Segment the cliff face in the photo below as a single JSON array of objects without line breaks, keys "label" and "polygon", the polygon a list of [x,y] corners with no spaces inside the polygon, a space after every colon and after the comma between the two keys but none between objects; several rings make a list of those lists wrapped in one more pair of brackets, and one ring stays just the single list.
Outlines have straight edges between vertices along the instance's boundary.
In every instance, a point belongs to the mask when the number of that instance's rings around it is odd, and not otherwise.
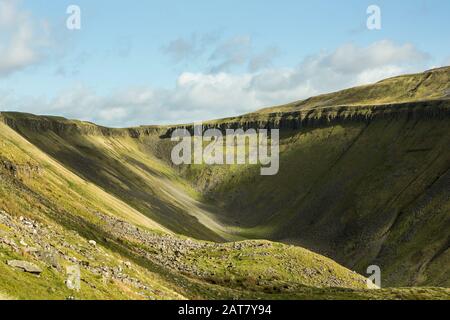
[{"label": "cliff face", "polygon": [[[445,99],[437,100],[377,105],[334,106],[287,112],[277,112],[247,115],[213,121],[206,121],[203,125],[205,130],[215,128],[225,131],[227,129],[270,129],[293,130],[328,125],[334,125],[349,122],[368,122],[381,119],[393,119],[406,118],[414,120],[441,119],[450,117],[450,99]],[[73,121],[57,117],[47,117],[16,113],[2,112],[0,116],[0,120],[18,132],[23,128],[31,131],[40,132],[51,131],[59,135],[77,134],[82,135],[98,135],[108,137],[126,137],[139,138],[143,136],[153,136],[158,135],[162,138],[170,137],[171,133],[178,128],[185,128],[193,132],[193,124],[174,126],[147,126],[119,129],[103,127],[90,123],[78,121]]]},{"label": "cliff face", "polygon": [[73,134],[112,137],[123,137],[127,136],[134,137],[138,137],[141,135],[152,135],[164,129],[162,127],[152,126],[136,128],[129,128],[123,129],[109,128],[96,125],[92,123],[66,119],[61,117],[37,116],[36,115],[10,112],[0,112],[0,121],[1,121],[13,129],[19,132],[23,129],[36,132],[42,132],[51,131],[58,135],[68,135]]},{"label": "cliff face", "polygon": [[[445,99],[439,100],[387,104],[383,105],[375,105],[335,106],[316,108],[298,111],[284,112],[277,112],[245,115],[240,117],[231,118],[214,121],[205,122],[203,125],[205,130],[208,129],[217,128],[225,132],[226,129],[269,129],[296,130],[312,128],[316,127],[337,125],[347,123],[367,123],[377,120],[393,120],[403,118],[414,120],[443,119],[450,117],[450,100]],[[178,128],[185,128],[193,132],[193,125],[184,125],[170,128],[163,137],[169,137],[171,133]]]}]

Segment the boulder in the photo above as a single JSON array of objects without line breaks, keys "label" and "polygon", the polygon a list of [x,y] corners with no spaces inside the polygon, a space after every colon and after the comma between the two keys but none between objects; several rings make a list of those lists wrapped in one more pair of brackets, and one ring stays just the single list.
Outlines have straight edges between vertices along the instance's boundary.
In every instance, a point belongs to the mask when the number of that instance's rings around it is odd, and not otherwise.
[{"label": "boulder", "polygon": [[46,250],[41,250],[37,252],[37,255],[38,259],[39,259],[52,267],[58,270],[62,269],[61,268],[61,267],[58,260],[57,255],[50,251]]},{"label": "boulder", "polygon": [[36,265],[32,263],[26,261],[14,260],[10,260],[6,262],[9,266],[17,268],[29,273],[36,274],[38,275],[42,273],[42,269]]}]

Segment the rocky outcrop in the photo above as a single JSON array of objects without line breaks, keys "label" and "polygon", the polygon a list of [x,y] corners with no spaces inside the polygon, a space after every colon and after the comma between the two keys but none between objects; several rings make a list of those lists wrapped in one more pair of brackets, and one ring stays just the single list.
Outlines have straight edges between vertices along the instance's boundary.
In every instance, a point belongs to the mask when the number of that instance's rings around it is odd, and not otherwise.
[{"label": "rocky outcrop", "polygon": [[44,169],[40,166],[30,163],[18,164],[6,159],[0,157],[0,172],[3,171],[10,175],[14,177],[25,177],[29,178],[42,175]]},{"label": "rocky outcrop", "polygon": [[21,270],[25,272],[38,275],[42,273],[42,269],[36,265],[32,263],[26,261],[16,260],[10,260],[6,263],[10,266]]},{"label": "rocky outcrop", "polygon": [[[291,112],[268,113],[262,114],[257,113],[211,122],[207,122],[203,124],[204,130],[215,128],[219,129],[224,132],[228,129],[269,129],[292,130],[351,122],[363,122],[367,123],[381,119],[401,119],[399,118],[413,119],[450,118],[450,100],[433,100],[431,101],[424,101],[395,104],[376,105],[368,106],[334,106],[317,108]],[[193,131],[193,125],[183,125],[170,128],[162,137],[169,138],[175,129],[186,129],[192,133]]]},{"label": "rocky outcrop", "polygon": [[[85,245],[91,243],[86,240],[81,238],[73,232],[71,233],[80,241],[73,243],[68,243],[66,236],[62,233],[63,229],[42,223],[32,219],[24,217],[15,217],[0,209],[0,227],[3,227],[5,231],[0,228],[0,249],[12,252],[17,255],[25,257],[33,262],[22,260],[10,260],[4,261],[8,266],[17,270],[37,275],[48,272],[48,268],[53,268],[54,271],[60,274],[66,272],[62,266],[61,260],[66,264],[79,266],[83,272],[88,271],[107,280],[114,280],[141,290],[151,291],[150,286],[139,279],[134,277],[129,274],[134,268],[130,262],[124,261],[119,265],[113,267],[103,264],[95,258],[104,253],[100,248]],[[77,253],[78,259],[67,252]],[[38,264],[47,267],[43,269]],[[18,238],[23,240],[17,241]]]},{"label": "rocky outcrop", "polygon": [[[450,99],[434,100],[392,104],[356,106],[333,106],[316,108],[290,112],[258,113],[249,114],[237,117],[206,122],[203,124],[204,130],[215,128],[224,131],[228,129],[273,129],[290,130],[349,122],[369,122],[381,119],[396,119],[400,118],[415,119],[444,118],[450,117]],[[129,136],[137,139],[144,136],[159,136],[163,138],[169,138],[175,129],[186,129],[193,133],[193,124],[174,126],[146,126],[122,129],[102,127],[88,122],[73,121],[58,117],[50,117],[13,113],[0,113],[0,120],[20,134],[23,130],[40,132],[51,131],[61,136],[77,134],[84,135],[118,136]]]}]

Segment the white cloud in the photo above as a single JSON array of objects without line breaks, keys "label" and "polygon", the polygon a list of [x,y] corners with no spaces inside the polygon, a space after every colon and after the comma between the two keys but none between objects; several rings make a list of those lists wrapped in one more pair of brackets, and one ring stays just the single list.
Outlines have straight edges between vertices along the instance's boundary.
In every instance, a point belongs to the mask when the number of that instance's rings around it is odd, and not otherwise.
[{"label": "white cloud", "polygon": [[408,72],[414,72],[424,69],[429,58],[427,54],[422,52],[410,44],[397,45],[389,41],[380,41],[365,47],[359,47],[352,44],[343,45],[332,52],[324,52],[307,57],[296,68],[286,69],[274,69],[262,72],[254,76],[252,82],[252,89],[267,97],[264,104],[276,104],[290,101],[282,97],[297,99],[302,99],[314,95],[346,88],[375,82],[389,77]]},{"label": "white cloud", "polygon": [[42,49],[49,45],[49,27],[47,21],[38,21],[31,16],[31,14],[21,8],[19,0],[0,0],[0,76],[8,75],[16,71],[36,63],[42,59],[43,55]]},{"label": "white cloud", "polygon": [[252,39],[249,35],[240,35],[224,39],[217,33],[209,33],[201,35],[193,34],[189,37],[185,38],[180,37],[170,42],[162,48],[162,52],[168,56],[176,64],[183,62],[188,65],[198,61],[203,61],[200,64],[205,73],[212,73],[231,72],[237,68],[246,69],[250,72],[255,72],[270,67],[273,61],[280,53],[277,47],[271,46],[261,51],[255,50]]},{"label": "white cloud", "polygon": [[423,61],[427,59],[428,55],[418,50],[411,44],[396,45],[392,42],[387,40],[376,42],[366,47],[359,47],[352,44],[343,45],[334,52],[319,59],[324,67],[329,67],[339,72],[353,74],[365,69],[370,68],[372,69],[388,65],[392,65],[408,63],[415,63]]},{"label": "white cloud", "polygon": [[398,45],[388,41],[381,41],[365,47],[360,47],[353,45],[344,45],[331,52],[323,52],[306,58],[295,68],[271,68],[256,72],[233,74],[228,72],[208,73],[194,73],[184,72],[178,78],[173,89],[143,87],[122,88],[107,96],[101,96],[91,89],[80,86],[59,94],[56,99],[35,101],[21,101],[24,110],[40,113],[60,114],[67,117],[93,121],[103,125],[120,126],[131,126],[149,124],[190,122],[236,115],[253,111],[263,107],[286,103],[323,93],[374,82],[395,75],[423,70],[427,67],[428,56],[410,44]]}]

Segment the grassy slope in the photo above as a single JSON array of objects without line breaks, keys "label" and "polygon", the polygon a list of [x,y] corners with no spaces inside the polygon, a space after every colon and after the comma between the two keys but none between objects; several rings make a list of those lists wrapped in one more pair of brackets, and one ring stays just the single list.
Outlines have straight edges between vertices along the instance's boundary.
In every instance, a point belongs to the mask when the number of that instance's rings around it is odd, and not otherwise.
[{"label": "grassy slope", "polygon": [[[2,161],[12,161],[18,168],[16,177],[2,167],[0,189],[1,209],[12,213],[9,224],[4,221],[5,214],[0,214],[0,238],[12,240],[20,247],[13,251],[8,245],[0,244],[0,289],[3,295],[15,299],[64,299],[71,296],[83,299],[145,299],[215,298],[334,299],[407,299],[448,298],[449,291],[434,288],[386,290],[378,292],[364,290],[364,279],[330,260],[300,248],[265,242],[250,242],[221,245],[196,243],[195,248],[184,252],[180,255],[173,252],[165,253],[184,268],[197,270],[195,274],[183,274],[170,266],[165,268],[155,263],[152,256],[160,257],[154,246],[144,247],[151,257],[145,257],[135,252],[136,248],[142,247],[142,241],[110,232],[96,211],[128,221],[133,221],[145,230],[158,237],[164,237],[159,226],[141,216],[134,210],[66,170],[4,125],[0,125],[0,133],[2,144]],[[111,271],[120,266],[126,269],[125,274],[145,285],[145,289],[94,273],[93,268],[106,268]],[[80,292],[73,292],[65,287],[65,266],[80,264],[82,273],[82,288]],[[39,265],[44,271],[40,277],[17,271],[6,265],[5,261],[12,259],[26,260]],[[31,248],[51,248],[60,253],[59,260],[62,270],[53,268],[32,253]],[[34,220],[39,227],[35,233],[20,222],[19,216]],[[95,249],[86,242],[94,238],[99,244]],[[132,261],[132,267],[128,269],[124,267],[122,261]],[[39,174],[31,169],[36,167],[41,167]],[[326,288],[330,286],[349,289]],[[22,240],[27,246],[18,245]],[[67,259],[77,258],[76,262]]]},{"label": "grassy slope", "polygon": [[[2,165],[6,160],[13,163],[19,171],[14,175],[2,166],[1,170],[0,197],[0,208],[13,214],[17,224],[11,225],[0,222],[1,238],[11,240],[18,244],[23,240],[27,245],[14,250],[4,243],[0,248],[0,290],[13,297],[21,299],[42,298],[66,298],[73,294],[64,284],[66,276],[64,269],[70,262],[61,260],[61,270],[46,267],[42,261],[35,262],[44,269],[43,275],[39,277],[16,271],[5,264],[6,260],[36,260],[30,252],[36,248],[43,250],[50,247],[52,251],[62,252],[67,257],[111,267],[117,267],[123,257],[106,248],[98,252],[90,249],[87,240],[92,239],[102,241],[102,235],[96,228],[102,224],[95,212],[100,211],[133,222],[143,228],[147,228],[160,232],[164,229],[135,210],[96,187],[71,173],[27,142],[9,128],[2,124],[0,128]],[[82,297],[90,299],[113,298],[119,299],[134,298],[143,298],[132,286],[113,283],[105,283],[101,277],[91,272],[83,271]],[[136,267],[135,272],[139,273],[141,279],[147,283],[151,283],[157,292],[155,296],[161,298],[175,298],[180,297],[171,289],[166,289],[159,275],[153,274],[143,268]],[[18,229],[17,218],[20,216],[31,218],[50,229],[51,233],[46,234],[36,233],[44,239],[36,238],[35,234],[24,229]],[[30,168],[39,168],[39,173]]]},{"label": "grassy slope", "polygon": [[0,293],[0,301],[7,300],[12,300],[11,297],[8,296],[4,294]]},{"label": "grassy slope", "polygon": [[222,168],[191,168],[187,176],[195,179],[193,184],[203,186],[211,201],[223,204],[225,215],[221,218],[227,223],[235,223],[238,234],[248,237],[276,239],[296,243],[323,253],[361,272],[372,263],[380,264],[384,271],[385,279],[388,283],[408,285],[421,284],[435,284],[448,285],[448,231],[450,226],[448,193],[449,143],[448,131],[450,122],[446,120],[430,120],[423,123],[405,120],[372,122],[369,126],[361,124],[315,128],[307,131],[286,133],[283,140],[280,173],[273,177],[259,177],[257,168],[236,168],[226,171]]},{"label": "grassy slope", "polygon": [[[169,246],[172,241],[179,241],[182,249],[186,240],[165,236],[161,227],[122,202],[67,170],[2,123],[0,129],[2,167],[0,171],[0,289],[3,296],[18,299],[64,299],[70,297],[85,299],[144,299],[217,298],[364,298],[381,297],[378,293],[365,292],[365,279],[330,260],[300,248],[265,242],[251,242],[223,245],[189,241],[195,247],[180,254]],[[141,238],[133,239],[132,234],[113,233],[108,227],[102,215],[117,219],[114,225],[120,221],[132,222],[147,234],[161,241],[167,241],[170,250],[162,255],[178,264],[165,266],[155,263],[161,256],[154,245],[146,246]],[[82,273],[82,286],[80,292],[71,291],[63,284],[66,278],[65,267],[76,264],[80,265]],[[40,277],[21,272],[6,265],[6,260],[24,260],[35,263],[44,270]],[[36,255],[35,250],[47,250],[55,253],[59,268],[51,267],[48,261]],[[106,268],[108,274],[121,267],[134,284],[97,272]],[[419,297],[445,298],[448,293],[437,289],[427,289],[425,293],[418,293]],[[404,298],[417,296],[407,289],[400,291]],[[187,270],[196,270],[195,274],[181,273],[175,267]],[[99,242],[96,248],[87,243],[91,238]],[[14,164],[15,172],[4,166],[5,162]],[[132,261],[132,267],[126,268],[122,261]],[[120,230],[136,230],[130,224]],[[139,248],[144,248],[148,256],[140,254]],[[33,230],[23,221],[32,221]],[[331,286],[348,288],[324,289]],[[134,285],[140,283],[146,287]]]},{"label": "grassy slope", "polygon": [[[325,254],[361,272],[371,263],[382,265],[386,283],[393,285],[450,285],[448,275],[450,254],[448,232],[450,226],[449,177],[450,158],[449,143],[450,122],[447,116],[439,117],[413,116],[406,112],[403,116],[393,115],[371,121],[333,121],[308,126],[299,130],[283,130],[281,165],[280,173],[273,177],[260,177],[258,167],[226,167],[190,166],[180,171],[204,195],[206,200],[219,205],[223,214],[218,216],[223,223],[234,225],[236,234],[252,238],[276,239],[299,244]],[[314,98],[295,104],[233,119],[224,119],[224,124],[236,121],[244,124],[251,119],[264,119],[264,113],[290,111],[333,105],[369,104],[443,98],[449,91],[450,68],[443,68],[426,73],[389,79],[372,86],[365,86]],[[354,110],[362,109],[361,105],[353,105]]]},{"label": "grassy slope", "polygon": [[[151,147],[158,135],[145,137],[146,143],[132,137],[125,131],[117,130],[116,135],[104,135],[98,132],[91,134],[88,130],[97,129],[88,124],[52,118],[41,118],[30,115],[8,114],[9,119],[19,120],[16,129],[31,142],[59,162],[68,169],[74,172],[82,178],[98,186],[158,223],[174,232],[202,239],[221,241],[226,237],[225,227],[217,224],[209,209],[195,200],[198,196],[191,187],[179,178],[175,171],[154,156]],[[81,133],[77,130],[68,130],[55,133],[55,130],[40,130],[33,127],[33,123],[45,121],[56,125],[61,124],[67,126],[74,124],[87,130],[88,134]]]},{"label": "grassy slope", "polygon": [[[361,272],[372,262],[382,266],[385,283],[400,285],[448,285],[449,254],[447,232],[449,224],[448,179],[449,156],[448,151],[449,119],[387,119],[374,121],[368,126],[361,122],[324,124],[300,130],[283,132],[281,172],[278,176],[261,179],[258,167],[216,167],[194,166],[181,170],[188,183],[179,177],[179,173],[165,163],[170,145],[165,139],[159,139],[159,130],[136,137],[126,130],[113,130],[59,118],[43,118],[30,115],[6,114],[17,123],[14,129],[58,162],[40,152],[39,156],[52,163],[50,171],[58,177],[47,176],[37,184],[35,178],[27,182],[27,187],[40,193],[38,200],[51,199],[53,207],[40,211],[39,206],[29,206],[30,198],[24,201],[13,196],[21,194],[20,187],[16,192],[6,189],[1,198],[5,209],[18,214],[33,209],[52,217],[67,228],[80,229],[80,222],[61,220],[60,203],[64,210],[89,222],[88,232],[82,224],[83,237],[96,237],[98,221],[90,208],[117,216],[149,229],[169,229],[178,233],[209,240],[237,239],[241,237],[278,239],[316,249]],[[292,105],[287,109],[275,109],[289,111],[334,103],[350,104],[367,96],[365,103],[379,103],[427,98],[442,98],[448,87],[448,70],[442,72],[388,80],[374,87],[358,88]],[[207,297],[212,289],[209,277],[193,284],[189,279],[185,296]],[[290,297],[328,296],[331,290],[298,289],[297,293],[289,292]],[[224,275],[213,280],[220,283],[217,296],[244,294],[240,283],[222,292]],[[43,130],[35,123],[52,122],[52,130]],[[2,149],[2,154],[15,157],[19,152]],[[3,125],[2,133],[10,138],[14,133]],[[67,125],[84,128],[82,134],[77,130],[66,130]],[[211,266],[202,262],[196,267],[209,269],[222,265]],[[206,255],[214,261],[217,251],[212,251]],[[407,294],[411,297],[418,293],[412,289]],[[188,258],[202,261],[202,255]],[[370,293],[370,297],[380,297],[379,293]],[[30,157],[36,159],[36,148]],[[252,290],[248,297],[258,294]],[[356,297],[352,291],[347,297]],[[395,294],[382,293],[393,298]]]}]

